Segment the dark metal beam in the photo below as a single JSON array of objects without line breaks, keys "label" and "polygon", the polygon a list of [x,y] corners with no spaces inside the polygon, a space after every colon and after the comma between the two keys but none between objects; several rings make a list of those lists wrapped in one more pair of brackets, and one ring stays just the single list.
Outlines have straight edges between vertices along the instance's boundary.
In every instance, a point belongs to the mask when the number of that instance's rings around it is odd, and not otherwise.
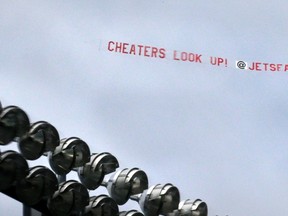
[{"label": "dark metal beam", "polygon": [[[47,201],[45,200],[43,200],[38,203],[32,206],[28,206],[42,213],[42,216],[52,216],[52,215],[47,207]],[[15,187],[13,186],[6,190],[3,190],[2,193],[20,202],[22,201],[17,197],[17,195],[15,189]]]}]

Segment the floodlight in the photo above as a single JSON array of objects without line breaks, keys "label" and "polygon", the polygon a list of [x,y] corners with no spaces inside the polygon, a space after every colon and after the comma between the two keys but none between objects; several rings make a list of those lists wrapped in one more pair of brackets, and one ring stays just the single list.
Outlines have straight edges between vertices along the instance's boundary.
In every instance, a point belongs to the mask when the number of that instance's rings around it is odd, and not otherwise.
[{"label": "floodlight", "polygon": [[197,199],[194,201],[188,199],[188,200],[181,201],[179,205],[179,209],[180,215],[195,216],[207,216],[208,214],[208,208],[206,203],[199,199]]},{"label": "floodlight", "polygon": [[58,189],[48,201],[48,207],[52,214],[52,215],[59,216],[71,215],[76,214],[80,214],[84,211],[85,205],[86,207],[89,203],[89,195],[87,189],[80,183],[74,180],[70,180],[68,181],[60,184]]},{"label": "floodlight", "polygon": [[89,162],[90,158],[90,152],[89,147],[85,142],[80,139],[76,137],[72,137],[70,138],[62,139],[59,146],[57,146],[53,152],[49,153],[49,162],[52,169],[59,175],[64,175],[70,172],[73,168],[77,168],[85,165],[85,163]]},{"label": "floodlight", "polygon": [[118,160],[111,154],[107,152],[103,152],[105,153],[93,154],[91,155],[90,159],[91,160],[82,167],[78,168],[78,175],[81,182],[83,184],[90,190],[94,190],[100,186],[104,178],[104,176],[115,171],[119,166]]},{"label": "floodlight", "polygon": [[12,141],[16,138],[20,138],[21,137],[29,130],[30,124],[29,119],[27,115],[23,110],[18,107],[14,106],[9,106],[5,108],[4,108],[0,114],[0,145],[6,145]]},{"label": "floodlight", "polygon": [[39,201],[43,199],[47,199],[54,194],[54,193],[58,188],[58,183],[56,175],[49,169],[43,166],[37,166],[30,169],[30,173],[17,185],[16,190],[17,195],[22,202],[28,205],[33,205],[39,202]]},{"label": "floodlight", "polygon": [[144,216],[142,213],[137,211],[138,210],[129,210],[131,211],[126,211],[120,212],[119,216]]},{"label": "floodlight", "polygon": [[28,175],[29,171],[29,168],[27,162],[23,157],[23,156],[18,153],[14,151],[9,150],[0,154],[0,191],[7,189],[15,183],[17,183]]},{"label": "floodlight", "polygon": [[111,177],[107,183],[107,188],[108,192],[113,199],[115,200],[118,205],[122,205],[126,203],[130,197],[130,196],[142,193],[144,190],[148,188],[148,178],[145,172],[137,168],[128,169],[126,168],[115,173],[115,175],[111,176]]},{"label": "floodlight", "polygon": [[145,216],[165,215],[169,213],[178,208],[178,206],[180,199],[180,195],[179,191],[176,187],[171,184],[157,184],[144,191],[140,196],[139,194],[138,201],[140,206]]},{"label": "floodlight", "polygon": [[54,150],[59,144],[60,140],[58,132],[55,127],[50,124],[47,122],[43,121],[39,121],[31,125],[29,132],[19,140],[19,149],[24,157],[29,160],[35,160],[37,159],[46,152],[50,151],[54,151]]},{"label": "floodlight", "polygon": [[96,196],[90,197],[90,201],[88,206],[86,206],[84,216],[114,216],[119,214],[119,209],[117,203],[110,197],[106,195],[99,195],[101,196]]}]

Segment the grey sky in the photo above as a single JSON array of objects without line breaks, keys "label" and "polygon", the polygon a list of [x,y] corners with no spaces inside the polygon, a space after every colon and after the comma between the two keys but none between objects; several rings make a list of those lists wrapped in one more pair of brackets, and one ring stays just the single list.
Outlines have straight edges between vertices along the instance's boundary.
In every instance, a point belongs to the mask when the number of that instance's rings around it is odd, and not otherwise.
[{"label": "grey sky", "polygon": [[[0,99],[4,106],[14,104],[20,106],[29,114],[31,121],[47,120],[59,130],[61,137],[78,136],[87,142],[93,152],[111,151],[119,160],[121,167],[141,167],[148,175],[151,185],[170,182],[179,188],[182,200],[199,198],[208,203],[209,215],[229,216],[258,215],[288,215],[287,158],[287,127],[288,103],[286,94],[288,90],[287,74],[280,72],[261,72],[237,70],[234,66],[234,60],[257,61],[275,63],[287,63],[287,2],[283,0],[263,1],[173,1],[79,1],[1,1],[0,14]],[[162,47],[170,51],[176,50],[200,53],[205,57],[216,56],[227,58],[231,67],[217,67],[209,65],[174,61],[170,58],[156,59],[108,52],[105,48],[109,40]],[[21,212],[21,206],[3,195],[0,198],[0,212],[7,211],[16,216]],[[130,201],[122,209],[139,208],[137,203]],[[15,143],[1,148],[1,150],[16,148]],[[47,165],[46,158],[41,158],[40,162]]]}]

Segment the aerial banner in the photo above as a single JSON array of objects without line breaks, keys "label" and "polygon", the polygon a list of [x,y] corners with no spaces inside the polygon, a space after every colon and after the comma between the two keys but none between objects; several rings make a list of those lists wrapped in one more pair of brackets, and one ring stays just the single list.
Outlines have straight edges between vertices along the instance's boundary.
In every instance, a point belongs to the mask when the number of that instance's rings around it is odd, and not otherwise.
[{"label": "aerial banner", "polygon": [[288,64],[281,63],[261,62],[257,61],[249,62],[242,59],[233,60],[218,56],[205,55],[201,53],[197,53],[186,51],[173,50],[169,50],[163,47],[160,47],[148,45],[131,43],[112,40],[104,41],[104,45],[101,41],[101,48],[108,52],[149,58],[155,58],[164,60],[164,59],[176,61],[180,62],[184,62],[200,64],[209,64],[213,66],[222,67],[227,67],[234,68],[242,70],[253,71],[262,72],[260,71],[269,72],[288,72]]}]

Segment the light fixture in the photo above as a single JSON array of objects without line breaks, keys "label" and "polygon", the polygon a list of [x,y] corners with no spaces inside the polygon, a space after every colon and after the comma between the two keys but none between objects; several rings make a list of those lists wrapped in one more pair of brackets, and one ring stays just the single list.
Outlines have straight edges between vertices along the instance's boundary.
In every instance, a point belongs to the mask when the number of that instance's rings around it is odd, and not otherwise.
[{"label": "light fixture", "polygon": [[27,115],[23,110],[16,106],[9,106],[1,110],[0,117],[0,145],[6,145],[13,141],[15,138],[19,138],[23,136],[29,129],[30,125],[29,119]]},{"label": "light fixture", "polygon": [[43,121],[39,121],[31,125],[30,130],[22,137],[20,139],[18,146],[21,153],[26,159],[31,160],[35,160],[37,159],[46,152],[50,151],[54,151],[55,149],[59,144],[60,140],[58,132],[55,127],[47,122]]},{"label": "light fixture", "polygon": [[90,161],[90,151],[88,145],[82,140],[76,137],[72,137],[70,138],[62,139],[60,142],[59,146],[57,146],[53,152],[49,152],[49,162],[52,169],[59,175],[65,175],[70,172],[73,168],[77,168],[86,165],[84,164]]},{"label": "light fixture", "polygon": [[89,203],[89,195],[87,189],[80,183],[74,180],[69,180],[59,185],[59,188],[48,201],[48,207],[51,212],[53,216],[63,216],[76,214],[81,214],[83,213],[85,208]]},{"label": "light fixture", "polygon": [[197,199],[194,201],[188,199],[188,200],[181,201],[179,205],[179,211],[180,215],[195,216],[207,216],[208,214],[208,208],[206,203],[199,199]]},{"label": "light fixture", "polygon": [[119,213],[119,216],[145,216],[140,212],[139,212],[136,210],[132,210],[128,211],[123,211]]},{"label": "light fixture", "polygon": [[56,175],[49,169],[47,167],[41,166],[37,166],[30,169],[30,173],[17,185],[16,190],[17,195],[21,201],[27,205],[34,205],[40,201],[41,200],[47,199],[54,194],[54,193],[58,188],[58,183]]},{"label": "light fixture", "polygon": [[0,191],[7,189],[13,185],[14,185],[27,176],[29,172],[29,168],[27,162],[23,157],[23,156],[18,153],[14,151],[9,150],[9,151],[2,152],[0,155]]},{"label": "light fixture", "polygon": [[106,184],[107,190],[111,197],[115,200],[118,205],[122,205],[126,203],[131,196],[134,195],[142,193],[144,190],[148,188],[148,178],[145,172],[137,168],[128,169],[126,168],[115,173],[109,180]]},{"label": "light fixture", "polygon": [[166,216],[207,216],[208,214],[208,208],[206,203],[199,199],[197,199],[194,201],[188,199],[180,202],[177,210],[175,210],[171,213],[170,213]]},{"label": "light fixture", "polygon": [[115,216],[119,214],[119,209],[117,203],[110,197],[106,195],[98,195],[100,196],[96,196],[90,197],[89,205],[85,207],[85,212],[84,216]]},{"label": "light fixture", "polygon": [[83,167],[78,168],[78,175],[81,182],[83,184],[90,190],[94,190],[100,186],[104,178],[104,176],[115,171],[119,166],[118,160],[111,154],[107,152],[103,152],[105,153],[93,154],[90,157],[90,161],[83,166]]},{"label": "light fixture", "polygon": [[141,208],[145,216],[150,216],[165,215],[173,211],[178,208],[178,205],[180,201],[180,195],[179,191],[176,187],[171,184],[167,183],[169,184],[158,184],[151,187],[147,190],[145,190],[142,194],[137,197],[139,198],[133,197],[134,200],[138,201]]}]

